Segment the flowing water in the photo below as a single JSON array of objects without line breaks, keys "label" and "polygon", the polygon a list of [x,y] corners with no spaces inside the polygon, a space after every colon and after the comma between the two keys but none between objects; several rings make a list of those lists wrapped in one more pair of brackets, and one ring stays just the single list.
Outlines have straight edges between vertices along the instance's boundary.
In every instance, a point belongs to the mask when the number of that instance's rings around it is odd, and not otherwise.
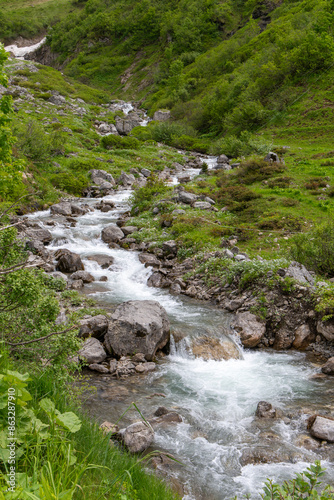
[{"label": "flowing water", "polygon": [[[308,363],[302,353],[285,353],[257,351],[244,351],[241,360],[207,361],[193,358],[186,346],[190,338],[205,334],[220,336],[231,336],[230,323],[231,315],[199,301],[169,295],[167,291],[147,287],[146,281],[152,271],[140,263],[137,252],[109,248],[100,238],[102,228],[116,221],[120,214],[128,209],[131,191],[120,191],[106,198],[116,203],[113,212],[103,213],[96,209],[78,218],[75,228],[60,217],[56,226],[46,226],[55,236],[50,249],[66,248],[81,255],[86,269],[98,280],[86,286],[84,290],[105,307],[129,300],[157,300],[167,311],[173,328],[182,332],[187,337],[176,346],[172,344],[170,355],[159,362],[157,370],[147,377],[136,376],[121,381],[93,374],[89,378],[98,391],[87,399],[86,405],[92,416],[100,422],[106,420],[115,421],[134,400],[148,418],[160,404],[176,411],[183,417],[183,423],[167,425],[156,432],[154,447],[171,453],[185,465],[175,466],[172,472],[184,486],[184,499],[209,499],[220,500],[249,492],[255,495],[267,477],[280,480],[289,478],[319,457],[315,452],[304,449],[296,441],[299,434],[305,432],[305,415],[298,411],[303,407],[309,413],[330,411],[333,395],[329,381],[311,378],[318,371]],[[281,419],[268,423],[257,423],[253,415],[260,400],[269,401],[285,414],[293,413],[292,421]],[[243,456],[249,452],[274,455],[276,463],[259,463],[244,465]],[[115,263],[107,270],[101,268],[96,261],[87,259],[95,255],[111,255]],[[50,218],[50,211],[29,215],[31,219],[46,223]],[[329,469],[327,481],[334,481],[334,464],[324,463]],[[136,415],[125,416],[123,422],[126,426]],[[83,199],[93,207],[99,200]],[[107,282],[98,282],[101,275],[109,277]],[[164,398],[154,395],[163,392]],[[210,168],[215,164],[212,158]]]},{"label": "flowing water", "polygon": [[26,55],[33,52],[39,48],[45,42],[46,38],[43,38],[41,41],[33,45],[24,47],[19,47],[15,44],[10,45],[5,47],[5,51],[8,52],[12,53],[17,59],[24,59]]}]

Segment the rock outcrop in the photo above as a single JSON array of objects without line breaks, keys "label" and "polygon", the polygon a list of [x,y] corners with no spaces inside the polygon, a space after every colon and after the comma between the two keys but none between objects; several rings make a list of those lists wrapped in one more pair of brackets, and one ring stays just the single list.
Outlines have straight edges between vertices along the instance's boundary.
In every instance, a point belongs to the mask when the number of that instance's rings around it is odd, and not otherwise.
[{"label": "rock outcrop", "polygon": [[240,313],[237,313],[236,317],[232,326],[240,337],[242,344],[246,347],[254,347],[258,345],[262,339],[265,333],[266,329],[265,324],[258,321],[255,315],[249,312],[244,312]]}]

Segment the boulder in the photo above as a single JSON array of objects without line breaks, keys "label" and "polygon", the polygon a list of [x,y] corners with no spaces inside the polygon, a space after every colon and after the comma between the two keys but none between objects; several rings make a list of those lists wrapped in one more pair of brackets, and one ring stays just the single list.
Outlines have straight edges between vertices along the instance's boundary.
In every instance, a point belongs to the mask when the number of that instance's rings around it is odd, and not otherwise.
[{"label": "boulder", "polygon": [[151,171],[145,168],[143,168],[142,167],[141,172],[147,179],[151,174]]},{"label": "boulder", "polygon": [[46,229],[42,228],[27,228],[24,233],[29,239],[33,241],[36,240],[41,243],[46,244],[50,243],[52,241],[53,237],[50,231]]},{"label": "boulder", "polygon": [[117,180],[117,183],[122,185],[125,187],[129,187],[133,185],[136,180],[136,179],[133,174],[128,174],[124,172],[122,172],[120,176]]},{"label": "boulder", "polygon": [[66,98],[60,95],[52,95],[48,100],[49,102],[58,106],[64,105],[66,102]]},{"label": "boulder", "polygon": [[295,332],[295,338],[293,342],[292,346],[297,349],[305,347],[307,347],[309,343],[307,340],[310,337],[311,333],[309,326],[306,324],[302,324],[304,325],[299,326]]},{"label": "boulder", "polygon": [[294,336],[292,331],[284,324],[278,329],[278,330],[275,334],[275,338],[273,346],[274,349],[278,350],[282,350],[289,349],[292,345],[294,340]]},{"label": "boulder", "polygon": [[109,373],[109,371],[107,367],[103,365],[95,363],[91,364],[88,367],[90,370],[105,374]]},{"label": "boulder", "polygon": [[197,200],[198,196],[192,193],[184,192],[186,191],[181,191],[178,196],[178,198],[179,202],[187,204],[191,204]]},{"label": "boulder", "polygon": [[102,230],[101,237],[102,241],[106,243],[115,243],[119,242],[123,237],[124,239],[124,234],[122,230],[115,225],[109,225]]},{"label": "boulder", "polygon": [[182,291],[180,284],[176,283],[174,283],[170,286],[169,291],[169,293],[172,295],[180,295]]},{"label": "boulder", "polygon": [[165,255],[169,255],[171,254],[176,256],[178,250],[176,241],[172,240],[170,240],[165,242],[164,242],[162,246],[162,250]]},{"label": "boulder", "polygon": [[88,338],[84,343],[80,350],[78,352],[78,356],[83,359],[89,364],[101,363],[106,359],[107,355],[100,341],[95,338]]},{"label": "boulder", "polygon": [[153,120],[156,121],[166,121],[170,119],[171,117],[171,112],[168,110],[158,110],[154,113],[153,118]]},{"label": "boulder", "polygon": [[70,279],[75,280],[80,280],[80,279],[85,283],[90,283],[96,280],[94,278],[89,272],[85,271],[77,271],[70,276]]},{"label": "boulder", "polygon": [[152,287],[158,288],[162,288],[165,280],[164,276],[159,272],[155,272],[148,278],[147,282],[147,286]]},{"label": "boulder", "polygon": [[99,339],[103,338],[107,332],[108,328],[108,319],[103,315],[97,315],[80,321],[80,325],[79,336],[85,338],[89,337],[93,337]]},{"label": "boulder", "polygon": [[229,164],[229,159],[226,155],[222,154],[223,155],[218,156],[217,161],[218,164]]},{"label": "boulder", "polygon": [[55,255],[57,262],[56,270],[61,272],[68,273],[73,273],[77,271],[84,270],[84,266],[79,255],[72,252],[66,249],[61,249],[63,250],[57,251]]},{"label": "boulder", "polygon": [[144,451],[153,443],[154,437],[154,432],[151,427],[147,424],[143,422],[137,422],[132,424],[126,428],[119,431],[119,436],[126,447],[130,453],[140,453]]},{"label": "boulder", "polygon": [[135,368],[135,370],[139,373],[148,373],[155,370],[156,368],[156,364],[153,362],[146,362],[148,363],[138,364]]},{"label": "boulder", "polygon": [[275,162],[279,163],[280,162],[279,158],[277,154],[273,152],[270,152],[265,156],[264,161],[269,162]]},{"label": "boulder", "polygon": [[132,226],[122,226],[122,230],[125,236],[127,236],[133,233],[138,231],[138,227]]},{"label": "boulder", "polygon": [[72,214],[72,207],[71,203],[67,202],[61,202],[50,207],[50,212],[52,215],[56,215],[71,216]]},{"label": "boulder", "polygon": [[317,332],[321,334],[326,340],[330,341],[334,341],[334,321],[330,320],[325,323],[319,320],[317,323]]},{"label": "boulder", "polygon": [[275,418],[276,416],[276,411],[272,406],[271,404],[265,401],[260,401],[257,406],[257,408],[255,414],[258,418]]},{"label": "boulder", "polygon": [[325,417],[321,416],[316,416],[313,423],[311,424],[310,431],[311,435],[319,439],[331,442],[334,442],[334,419],[329,419]]},{"label": "boulder", "polygon": [[81,290],[79,289],[83,288],[84,284],[82,280],[76,280],[72,282],[69,286],[71,289],[76,290]]},{"label": "boulder", "polygon": [[334,357],[332,357],[321,367],[322,372],[328,375],[334,375]]},{"label": "boulder", "polygon": [[111,256],[106,255],[102,255],[96,254],[98,255],[93,255],[88,257],[87,256],[88,260],[92,260],[97,262],[101,267],[103,269],[108,269],[114,262],[114,258]]},{"label": "boulder", "polygon": [[107,421],[106,421],[102,423],[99,428],[101,429],[104,434],[108,434],[110,433],[114,434],[118,432],[119,431],[119,427],[115,424],[113,424]]},{"label": "boulder", "polygon": [[105,337],[105,345],[108,351],[119,357],[139,352],[144,354],[147,360],[152,360],[158,350],[164,348],[169,341],[170,335],[170,323],[165,309],[156,301],[145,300],[143,301],[131,301],[120,304],[116,309],[109,323],[108,331]]},{"label": "boulder", "polygon": [[139,261],[143,264],[145,264],[145,267],[149,267],[150,266],[155,267],[159,267],[160,266],[160,262],[154,254],[150,254],[142,253],[139,256]]},{"label": "boulder", "polygon": [[92,169],[87,173],[91,175],[90,176],[93,183],[98,185],[102,183],[102,181],[106,181],[113,185],[115,185],[115,181],[112,175],[104,170]]},{"label": "boulder", "polygon": [[254,347],[258,345],[262,339],[265,333],[266,328],[264,323],[258,321],[255,315],[248,312],[243,312],[237,314],[232,326],[239,335],[242,343],[246,347]]},{"label": "boulder", "polygon": [[238,349],[235,344],[231,342],[226,340],[221,342],[218,338],[205,336],[194,339],[192,343],[192,352],[196,358],[202,358],[207,361],[208,360],[213,360],[217,361],[233,359],[240,359],[240,354]]},{"label": "boulder", "polygon": [[314,280],[312,276],[309,272],[305,267],[305,266],[297,262],[292,262],[288,268],[286,274],[286,276],[290,277],[299,282],[299,283],[303,283],[307,284],[314,285]]},{"label": "boulder", "polygon": [[209,202],[201,201],[196,201],[196,202],[192,204],[193,208],[204,210],[210,210],[211,208],[211,204]]},{"label": "boulder", "polygon": [[132,115],[127,115],[129,116],[125,118],[117,116],[116,116],[115,120],[115,124],[117,132],[121,135],[126,135],[130,134],[130,133],[134,127],[139,126],[142,120],[139,116],[135,114],[130,114]]},{"label": "boulder", "polygon": [[71,204],[71,209],[72,215],[84,215],[89,212],[88,208],[73,204]]}]

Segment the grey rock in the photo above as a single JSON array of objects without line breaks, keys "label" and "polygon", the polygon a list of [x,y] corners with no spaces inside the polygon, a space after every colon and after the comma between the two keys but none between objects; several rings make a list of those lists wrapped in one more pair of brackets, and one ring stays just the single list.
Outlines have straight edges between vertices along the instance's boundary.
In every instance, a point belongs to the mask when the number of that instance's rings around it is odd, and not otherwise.
[{"label": "grey rock", "polygon": [[164,242],[162,246],[162,250],[165,255],[170,255],[168,254],[176,255],[177,253],[178,247],[177,249],[177,244],[174,240],[170,240],[165,242]]},{"label": "grey rock", "polygon": [[88,367],[89,369],[100,373],[105,373],[103,374],[109,373],[109,371],[107,367],[103,365],[95,363],[88,365]]},{"label": "grey rock", "polygon": [[206,196],[204,199],[204,201],[210,203],[211,205],[215,205],[216,202],[212,199]]},{"label": "grey rock", "polygon": [[217,163],[220,164],[229,164],[229,158],[225,155],[224,154],[220,155],[217,159]]},{"label": "grey rock", "polygon": [[49,102],[58,106],[63,105],[66,103],[66,98],[60,95],[52,95],[48,100]]},{"label": "grey rock", "polygon": [[298,349],[307,346],[307,342],[304,342],[310,337],[311,333],[309,326],[306,324],[304,324],[299,326],[295,332],[295,338],[292,345],[293,347]]},{"label": "grey rock", "polygon": [[70,283],[70,288],[74,290],[81,290],[79,289],[83,288],[84,284],[82,280],[76,280]]},{"label": "grey rock", "polygon": [[79,358],[84,359],[88,364],[101,363],[108,357],[100,341],[95,338],[88,338],[84,343],[82,347],[78,352]]},{"label": "grey rock", "polygon": [[192,204],[193,208],[205,210],[210,210],[211,208],[211,204],[208,202],[201,201],[197,201]]},{"label": "grey rock", "polygon": [[330,442],[334,442],[334,420],[329,419],[325,417],[320,416],[316,416],[316,417],[310,430],[311,434],[318,439],[325,440]]},{"label": "grey rock", "polygon": [[128,174],[124,172],[123,171],[117,181],[117,183],[122,185],[125,187],[129,187],[133,185],[136,180],[136,179],[133,174]]},{"label": "grey rock", "polygon": [[79,336],[84,338],[91,337],[102,339],[107,332],[108,328],[108,319],[103,315],[97,315],[80,321],[80,325]]},{"label": "grey rock", "polygon": [[192,193],[184,192],[186,191],[181,191],[178,196],[179,202],[187,204],[191,204],[197,200],[198,196]]},{"label": "grey rock", "polygon": [[279,158],[277,154],[273,152],[270,152],[265,156],[264,161],[269,162],[275,162],[279,163],[280,162]]},{"label": "grey rock", "polygon": [[105,344],[108,351],[115,354],[118,357],[127,355],[131,355],[135,352],[139,352],[144,354],[147,360],[152,360],[155,355],[157,350],[162,349],[169,342],[170,334],[170,323],[165,309],[156,301],[145,300],[143,301],[132,301],[126,302],[118,306],[113,314],[109,323],[108,331],[105,337]]},{"label": "grey rock", "polygon": [[64,274],[60,272],[56,271],[50,273],[54,278],[58,279],[62,279],[66,282],[68,281],[68,277]]},{"label": "grey rock", "polygon": [[84,215],[90,211],[87,208],[73,204],[71,204],[71,209],[72,215]]},{"label": "grey rock", "polygon": [[174,283],[170,286],[169,291],[171,295],[180,295],[182,291],[181,287],[178,283]]},{"label": "grey rock", "polygon": [[234,321],[232,325],[233,327],[240,337],[242,344],[246,347],[254,347],[258,345],[262,339],[265,333],[266,329],[265,324],[257,320],[256,316],[248,312],[242,312],[237,314]]},{"label": "grey rock", "polygon": [[109,364],[109,372],[112,374],[116,372],[117,368],[117,360],[113,359],[112,359]]},{"label": "grey rock", "polygon": [[133,233],[138,231],[138,227],[132,226],[122,226],[122,230],[125,236],[127,236]]},{"label": "grey rock", "polygon": [[158,409],[154,412],[154,416],[159,417],[165,415],[169,413],[169,411],[166,407],[160,406],[162,407],[158,407]]},{"label": "grey rock", "polygon": [[224,255],[225,257],[230,259],[234,258],[234,254],[229,249],[225,249],[224,251]]},{"label": "grey rock", "polygon": [[96,261],[101,267],[103,269],[107,269],[114,263],[114,259],[112,256],[102,255],[96,254],[98,255],[93,255],[87,258],[90,260]]},{"label": "grey rock", "polygon": [[312,276],[309,271],[305,268],[305,266],[297,262],[292,262],[288,268],[286,274],[286,276],[290,277],[301,283],[307,283],[311,285],[314,285],[314,280]]},{"label": "grey rock", "polygon": [[147,282],[147,286],[151,287],[160,288],[162,287],[164,280],[164,276],[159,272],[155,272],[148,278]]},{"label": "grey rock", "polygon": [[138,364],[135,368],[135,370],[139,373],[148,373],[153,371],[157,368],[156,367],[155,363],[151,362],[146,362],[148,363]]},{"label": "grey rock", "polygon": [[141,172],[147,179],[151,174],[151,171],[145,168],[143,168],[142,167]]},{"label": "grey rock", "polygon": [[332,357],[321,367],[322,372],[328,375],[334,375],[334,357]]},{"label": "grey rock", "polygon": [[89,272],[85,271],[77,271],[70,276],[70,279],[75,280],[80,280],[80,279],[85,283],[90,283],[96,280],[94,278]]},{"label": "grey rock", "polygon": [[71,203],[67,202],[61,202],[50,207],[50,211],[52,215],[58,215],[71,216],[72,214],[72,208]]},{"label": "grey rock", "polygon": [[334,321],[332,320],[326,321],[325,323],[319,320],[317,323],[317,332],[321,334],[327,340],[331,342],[334,341]]},{"label": "grey rock", "polygon": [[255,415],[260,418],[275,418],[276,416],[276,411],[272,406],[271,404],[265,401],[260,401],[257,406],[257,407]]},{"label": "grey rock", "polygon": [[102,230],[101,237],[102,241],[106,243],[115,243],[119,242],[123,237],[124,239],[124,234],[122,230],[116,226],[114,225],[109,225]]},{"label": "grey rock", "polygon": [[154,113],[153,118],[153,120],[156,121],[166,121],[170,119],[171,117],[171,112],[168,110],[158,110]]},{"label": "grey rock", "polygon": [[57,263],[56,270],[61,272],[68,273],[73,273],[77,271],[84,270],[83,264],[79,255],[72,252],[66,249],[59,250],[61,251],[56,252],[55,257],[58,262]]},{"label": "grey rock", "polygon": [[234,254],[234,259],[238,261],[242,261],[247,260],[246,256],[242,254],[236,254],[235,256]]},{"label": "grey rock", "polygon": [[154,432],[151,427],[143,422],[139,422],[132,424],[126,428],[119,431],[119,435],[122,441],[130,453],[140,453],[144,451],[153,443],[154,437]]},{"label": "grey rock", "polygon": [[145,267],[149,267],[150,266],[155,267],[159,267],[160,266],[160,262],[157,257],[153,254],[151,254],[141,253],[139,256],[139,261],[143,264],[145,264]]},{"label": "grey rock", "polygon": [[115,181],[112,175],[109,173],[103,170],[97,169],[93,169],[88,172],[90,176],[93,183],[98,185],[102,183],[102,181],[106,181],[113,185],[115,185]]},{"label": "grey rock", "polygon": [[[43,244],[47,244],[51,242],[53,238],[53,237],[50,231],[46,229],[42,228],[27,228],[24,233],[27,237],[33,241],[36,240],[42,243]],[[38,251],[38,244],[36,248]]]},{"label": "grey rock", "polygon": [[175,215],[182,215],[186,213],[186,211],[182,209],[177,209],[173,210],[172,214]]}]

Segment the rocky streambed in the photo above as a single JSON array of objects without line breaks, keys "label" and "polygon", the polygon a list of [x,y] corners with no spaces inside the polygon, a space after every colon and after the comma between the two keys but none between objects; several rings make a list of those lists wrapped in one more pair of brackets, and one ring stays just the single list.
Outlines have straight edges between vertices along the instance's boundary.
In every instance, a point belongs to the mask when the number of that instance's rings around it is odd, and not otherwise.
[{"label": "rocky streambed", "polygon": [[[301,351],[270,351],[262,341],[262,349],[248,350],[241,346],[240,339],[231,329],[237,307],[217,307],[217,301],[211,302],[210,294],[201,302],[196,294],[188,294],[180,281],[176,296],[169,293],[170,286],[165,288],[152,286],[152,276],[158,272],[166,279],[177,265],[170,247],[167,256],[148,254],[146,246],[139,248],[130,237],[136,229],[117,223],[128,210],[131,191],[122,186],[116,190],[109,177],[108,194],[100,198],[86,198],[30,215],[26,220],[29,227],[25,229],[32,246],[40,254],[30,259],[40,259],[39,265],[52,273],[56,267],[67,275],[69,288],[82,290],[111,312],[105,320],[84,319],[82,326],[82,336],[100,328],[96,342],[104,341],[107,353],[102,346],[102,359],[90,359],[91,370],[87,372],[91,385],[96,387],[96,392],[87,394],[86,406],[93,418],[114,423],[133,401],[154,425],[155,433],[151,448],[169,452],[185,465],[180,466],[161,456],[154,461],[157,469],[175,481],[185,499],[223,499],[246,493],[256,494],[267,476],[277,480],[287,479],[317,459],[322,459],[327,470],[326,481],[334,482],[334,452],[330,434],[315,435],[308,427],[308,419],[317,414],[322,415],[327,425],[333,415],[333,378],[322,373],[319,365],[312,364]],[[107,347],[106,336],[124,316],[124,302],[130,301],[138,309],[128,311],[129,321],[146,310],[139,305],[142,300],[159,304],[166,311],[173,333],[169,347],[162,324],[162,334],[152,348],[143,354],[142,340],[148,338],[144,331],[138,333],[138,343],[130,348],[136,352],[122,351],[123,343]],[[138,414],[131,410],[123,418],[120,426],[125,427],[138,420]],[[155,357],[158,347],[167,349]],[[318,419],[316,427],[324,423]],[[99,196],[97,187],[94,196]]]}]

